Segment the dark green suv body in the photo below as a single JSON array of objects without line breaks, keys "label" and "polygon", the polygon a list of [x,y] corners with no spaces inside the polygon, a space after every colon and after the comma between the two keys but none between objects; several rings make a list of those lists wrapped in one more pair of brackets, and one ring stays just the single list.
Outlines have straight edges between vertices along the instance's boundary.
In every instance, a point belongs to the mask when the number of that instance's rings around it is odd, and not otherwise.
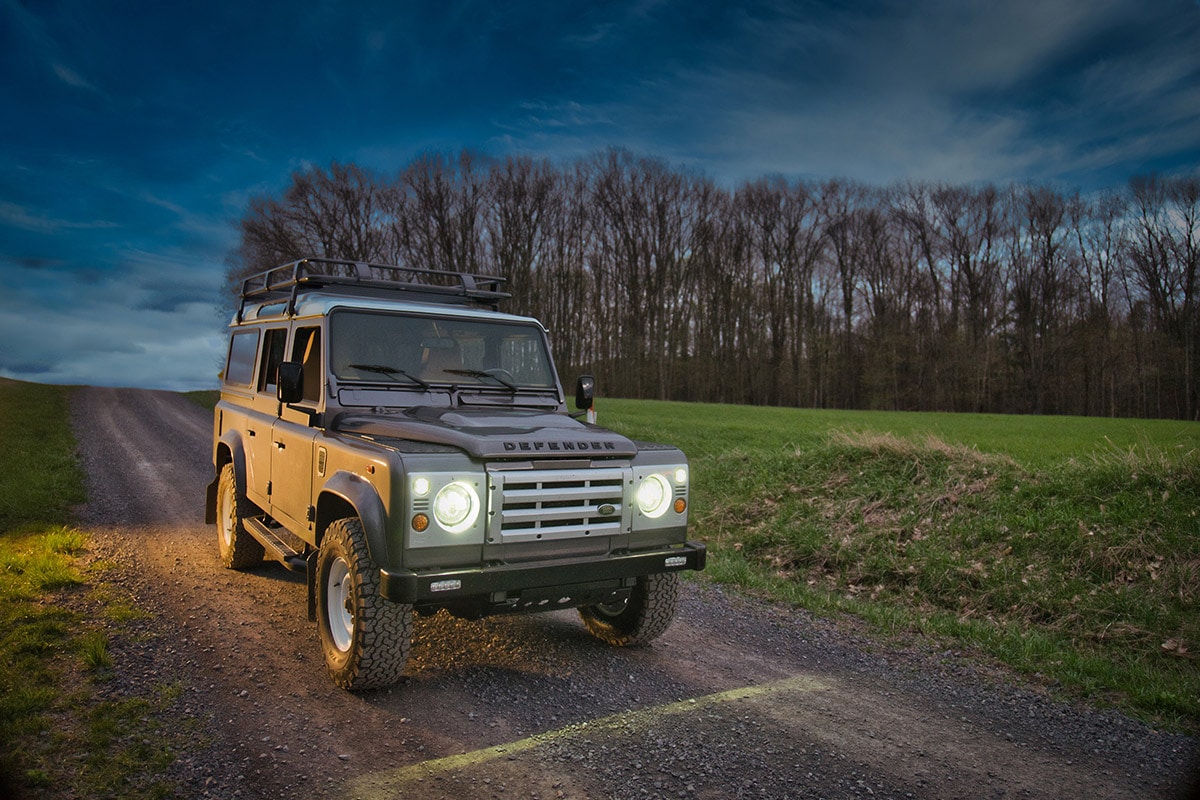
[{"label": "dark green suv body", "polygon": [[[235,570],[256,565],[267,555],[308,576],[310,616],[315,617],[333,681],[349,689],[388,685],[401,677],[409,650],[413,612],[449,611],[466,618],[577,607],[590,632],[614,645],[641,643],[662,634],[674,616],[680,570],[704,568],[705,547],[687,541],[688,467],[684,454],[674,447],[637,442],[571,416],[551,360],[545,329],[534,319],[499,313],[500,278],[322,259],[305,259],[247,279],[234,321],[214,427],[214,478],[207,495],[208,522],[216,522],[222,563]],[[577,387],[577,406],[591,406],[591,380],[584,377]]]}]

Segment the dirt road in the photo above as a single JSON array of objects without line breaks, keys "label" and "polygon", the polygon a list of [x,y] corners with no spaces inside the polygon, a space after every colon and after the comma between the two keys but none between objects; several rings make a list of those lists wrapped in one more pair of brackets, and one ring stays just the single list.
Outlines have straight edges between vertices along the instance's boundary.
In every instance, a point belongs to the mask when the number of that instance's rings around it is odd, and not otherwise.
[{"label": "dirt road", "polygon": [[204,486],[210,479],[211,415],[176,394],[88,387],[75,393],[74,423],[89,481],[89,502],[79,513],[96,544],[96,556],[119,564],[109,575],[154,615],[137,634],[114,639],[115,684],[132,692],[174,682],[188,687],[171,706],[189,750],[172,768],[184,797],[495,798],[1177,798],[1200,749],[1194,739],[1156,732],[1115,713],[1082,710],[980,672],[955,654],[883,648],[791,610],[746,600],[699,582],[687,582],[678,619],[666,636],[646,649],[612,649],[588,636],[572,611],[465,623],[442,615],[419,619],[407,681],[390,691],[355,695],[334,688],[325,675],[315,626],[307,621],[304,581],[273,562],[245,573],[225,570],[218,565],[215,532],[203,523]]}]

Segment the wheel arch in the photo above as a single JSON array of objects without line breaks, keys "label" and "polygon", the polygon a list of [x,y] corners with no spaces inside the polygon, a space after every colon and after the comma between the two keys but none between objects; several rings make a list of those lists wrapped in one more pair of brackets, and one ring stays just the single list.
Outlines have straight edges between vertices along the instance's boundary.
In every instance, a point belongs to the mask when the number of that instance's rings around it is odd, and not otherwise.
[{"label": "wheel arch", "polygon": [[353,473],[338,471],[326,482],[317,499],[315,517],[315,543],[319,547],[329,525],[337,519],[349,516],[357,517],[362,524],[371,558],[380,567],[389,565],[387,540],[386,515],[383,503],[374,486]]},{"label": "wheel arch", "polygon": [[224,432],[214,447],[214,476],[212,482],[207,486],[206,493],[205,518],[206,524],[214,524],[216,520],[216,503],[221,471],[226,464],[232,463],[234,468],[235,482],[238,493],[245,497],[247,486],[245,452],[240,432],[231,429]]}]

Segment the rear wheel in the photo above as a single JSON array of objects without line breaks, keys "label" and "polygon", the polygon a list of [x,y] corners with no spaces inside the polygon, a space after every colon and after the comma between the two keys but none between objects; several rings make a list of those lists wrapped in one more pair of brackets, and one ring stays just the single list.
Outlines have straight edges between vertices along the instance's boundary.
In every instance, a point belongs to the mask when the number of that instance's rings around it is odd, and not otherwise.
[{"label": "rear wheel", "polygon": [[252,503],[238,492],[233,463],[226,463],[222,469],[219,478],[217,501],[217,514],[218,544],[221,563],[224,567],[238,570],[250,568],[263,562],[264,550],[263,545],[245,529],[244,520],[258,511]]},{"label": "rear wheel", "polygon": [[391,685],[400,680],[410,652],[412,633],[412,606],[390,602],[380,594],[380,575],[370,558],[361,522],[355,518],[346,518],[332,522],[325,535],[317,557],[317,592],[318,628],[328,672],[336,685],[351,690],[378,688]]},{"label": "rear wheel", "polygon": [[581,607],[579,612],[589,632],[597,638],[615,646],[625,646],[642,644],[660,636],[667,630],[674,618],[679,594],[678,573],[660,573],[639,578],[628,600],[615,603]]}]

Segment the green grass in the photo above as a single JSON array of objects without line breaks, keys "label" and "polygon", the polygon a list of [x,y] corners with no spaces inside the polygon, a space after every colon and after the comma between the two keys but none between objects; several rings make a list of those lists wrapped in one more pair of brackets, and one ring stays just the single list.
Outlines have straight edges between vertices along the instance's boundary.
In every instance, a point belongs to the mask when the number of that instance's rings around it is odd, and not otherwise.
[{"label": "green grass", "polygon": [[63,524],[70,521],[70,508],[85,499],[82,477],[74,456],[74,443],[69,424],[68,391],[62,387],[25,383],[0,378],[0,436],[8,466],[0,472],[0,534],[24,526]]},{"label": "green grass", "polygon": [[220,397],[220,392],[217,390],[198,390],[184,393],[184,396],[201,407],[209,410],[213,410]]},{"label": "green grass", "polygon": [[705,578],[799,605],[826,616],[854,615],[887,636],[943,639],[1004,662],[1024,674],[1100,703],[1113,703],[1157,723],[1200,731],[1200,424],[1160,421],[823,411],[607,400],[600,404],[601,423],[638,438],[670,442],[686,450],[692,466],[692,534],[708,543],[711,557]]},{"label": "green grass", "polygon": [[99,689],[118,664],[113,637],[124,636],[121,623],[146,616],[125,594],[103,582],[104,564],[83,565],[90,544],[86,535],[69,526],[72,506],[86,499],[69,421],[69,388],[38,385],[0,379],[0,450],[10,456],[10,467],[0,472],[0,657],[0,788],[25,796],[58,797],[160,797],[169,795],[173,788],[158,777],[174,759],[167,745],[170,729],[166,716],[174,695],[155,687],[150,697],[106,698]]}]

